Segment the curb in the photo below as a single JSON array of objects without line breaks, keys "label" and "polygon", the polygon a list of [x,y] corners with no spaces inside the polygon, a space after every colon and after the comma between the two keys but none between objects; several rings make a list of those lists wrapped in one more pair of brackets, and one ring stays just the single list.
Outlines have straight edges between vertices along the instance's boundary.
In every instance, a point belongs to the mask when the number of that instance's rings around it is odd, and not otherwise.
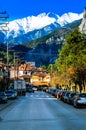
[{"label": "curb", "polygon": [[[0,111],[2,111],[3,110],[9,106],[14,103],[13,101],[11,102],[7,102],[7,103],[0,106]],[[0,121],[2,120],[1,118]]]}]

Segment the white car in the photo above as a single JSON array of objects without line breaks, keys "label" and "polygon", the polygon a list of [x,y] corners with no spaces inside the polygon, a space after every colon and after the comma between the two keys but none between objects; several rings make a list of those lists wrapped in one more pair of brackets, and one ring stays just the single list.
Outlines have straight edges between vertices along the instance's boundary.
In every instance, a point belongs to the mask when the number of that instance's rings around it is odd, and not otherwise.
[{"label": "white car", "polygon": [[73,105],[75,107],[86,106],[86,93],[78,93],[74,96]]}]

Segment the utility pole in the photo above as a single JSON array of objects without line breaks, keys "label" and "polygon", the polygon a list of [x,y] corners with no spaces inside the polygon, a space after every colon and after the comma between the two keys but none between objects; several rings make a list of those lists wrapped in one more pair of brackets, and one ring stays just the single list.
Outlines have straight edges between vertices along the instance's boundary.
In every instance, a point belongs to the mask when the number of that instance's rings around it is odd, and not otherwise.
[{"label": "utility pole", "polygon": [[[9,24],[8,19],[9,17],[6,11],[2,11],[1,13],[0,11],[0,31],[3,32],[8,32],[9,31],[8,24]],[[8,42],[6,40],[7,44],[7,67],[8,65]]]},{"label": "utility pole", "polygon": [[52,64],[50,64],[50,84],[52,87]]},{"label": "utility pole", "polygon": [[9,61],[9,57],[8,54],[9,56],[8,47],[8,41],[7,44],[7,68],[8,66]]},{"label": "utility pole", "polygon": [[15,51],[14,54],[14,81],[16,76],[15,71],[16,67],[15,66]]},{"label": "utility pole", "polygon": [[[9,24],[7,20],[8,20],[9,17],[6,11],[2,11],[0,12],[0,30],[3,33],[3,32],[8,32],[9,31],[8,25]],[[7,76],[5,78],[7,77],[7,86],[8,86],[8,79],[9,77],[8,76],[9,76],[9,68],[8,68],[8,42],[6,41],[7,44]],[[3,82],[5,82],[3,81]],[[4,79],[3,80],[4,80]]]}]

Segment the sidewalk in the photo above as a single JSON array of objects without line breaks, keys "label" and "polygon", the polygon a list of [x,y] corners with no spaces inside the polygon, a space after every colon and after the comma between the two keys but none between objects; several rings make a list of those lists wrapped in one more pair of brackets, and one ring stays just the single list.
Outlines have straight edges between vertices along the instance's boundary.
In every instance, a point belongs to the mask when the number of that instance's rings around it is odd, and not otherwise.
[{"label": "sidewalk", "polygon": [[9,106],[13,103],[14,103],[14,100],[8,100],[8,102],[4,104],[0,104],[0,111],[1,111]]}]

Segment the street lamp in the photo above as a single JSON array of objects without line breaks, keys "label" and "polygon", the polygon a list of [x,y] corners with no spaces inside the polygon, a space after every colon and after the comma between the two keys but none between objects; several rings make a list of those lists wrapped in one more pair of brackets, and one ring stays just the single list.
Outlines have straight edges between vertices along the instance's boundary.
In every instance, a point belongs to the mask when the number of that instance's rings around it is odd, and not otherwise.
[{"label": "street lamp", "polygon": [[8,53],[8,41],[7,43],[7,68],[8,66],[9,59],[8,56],[9,58]]}]

